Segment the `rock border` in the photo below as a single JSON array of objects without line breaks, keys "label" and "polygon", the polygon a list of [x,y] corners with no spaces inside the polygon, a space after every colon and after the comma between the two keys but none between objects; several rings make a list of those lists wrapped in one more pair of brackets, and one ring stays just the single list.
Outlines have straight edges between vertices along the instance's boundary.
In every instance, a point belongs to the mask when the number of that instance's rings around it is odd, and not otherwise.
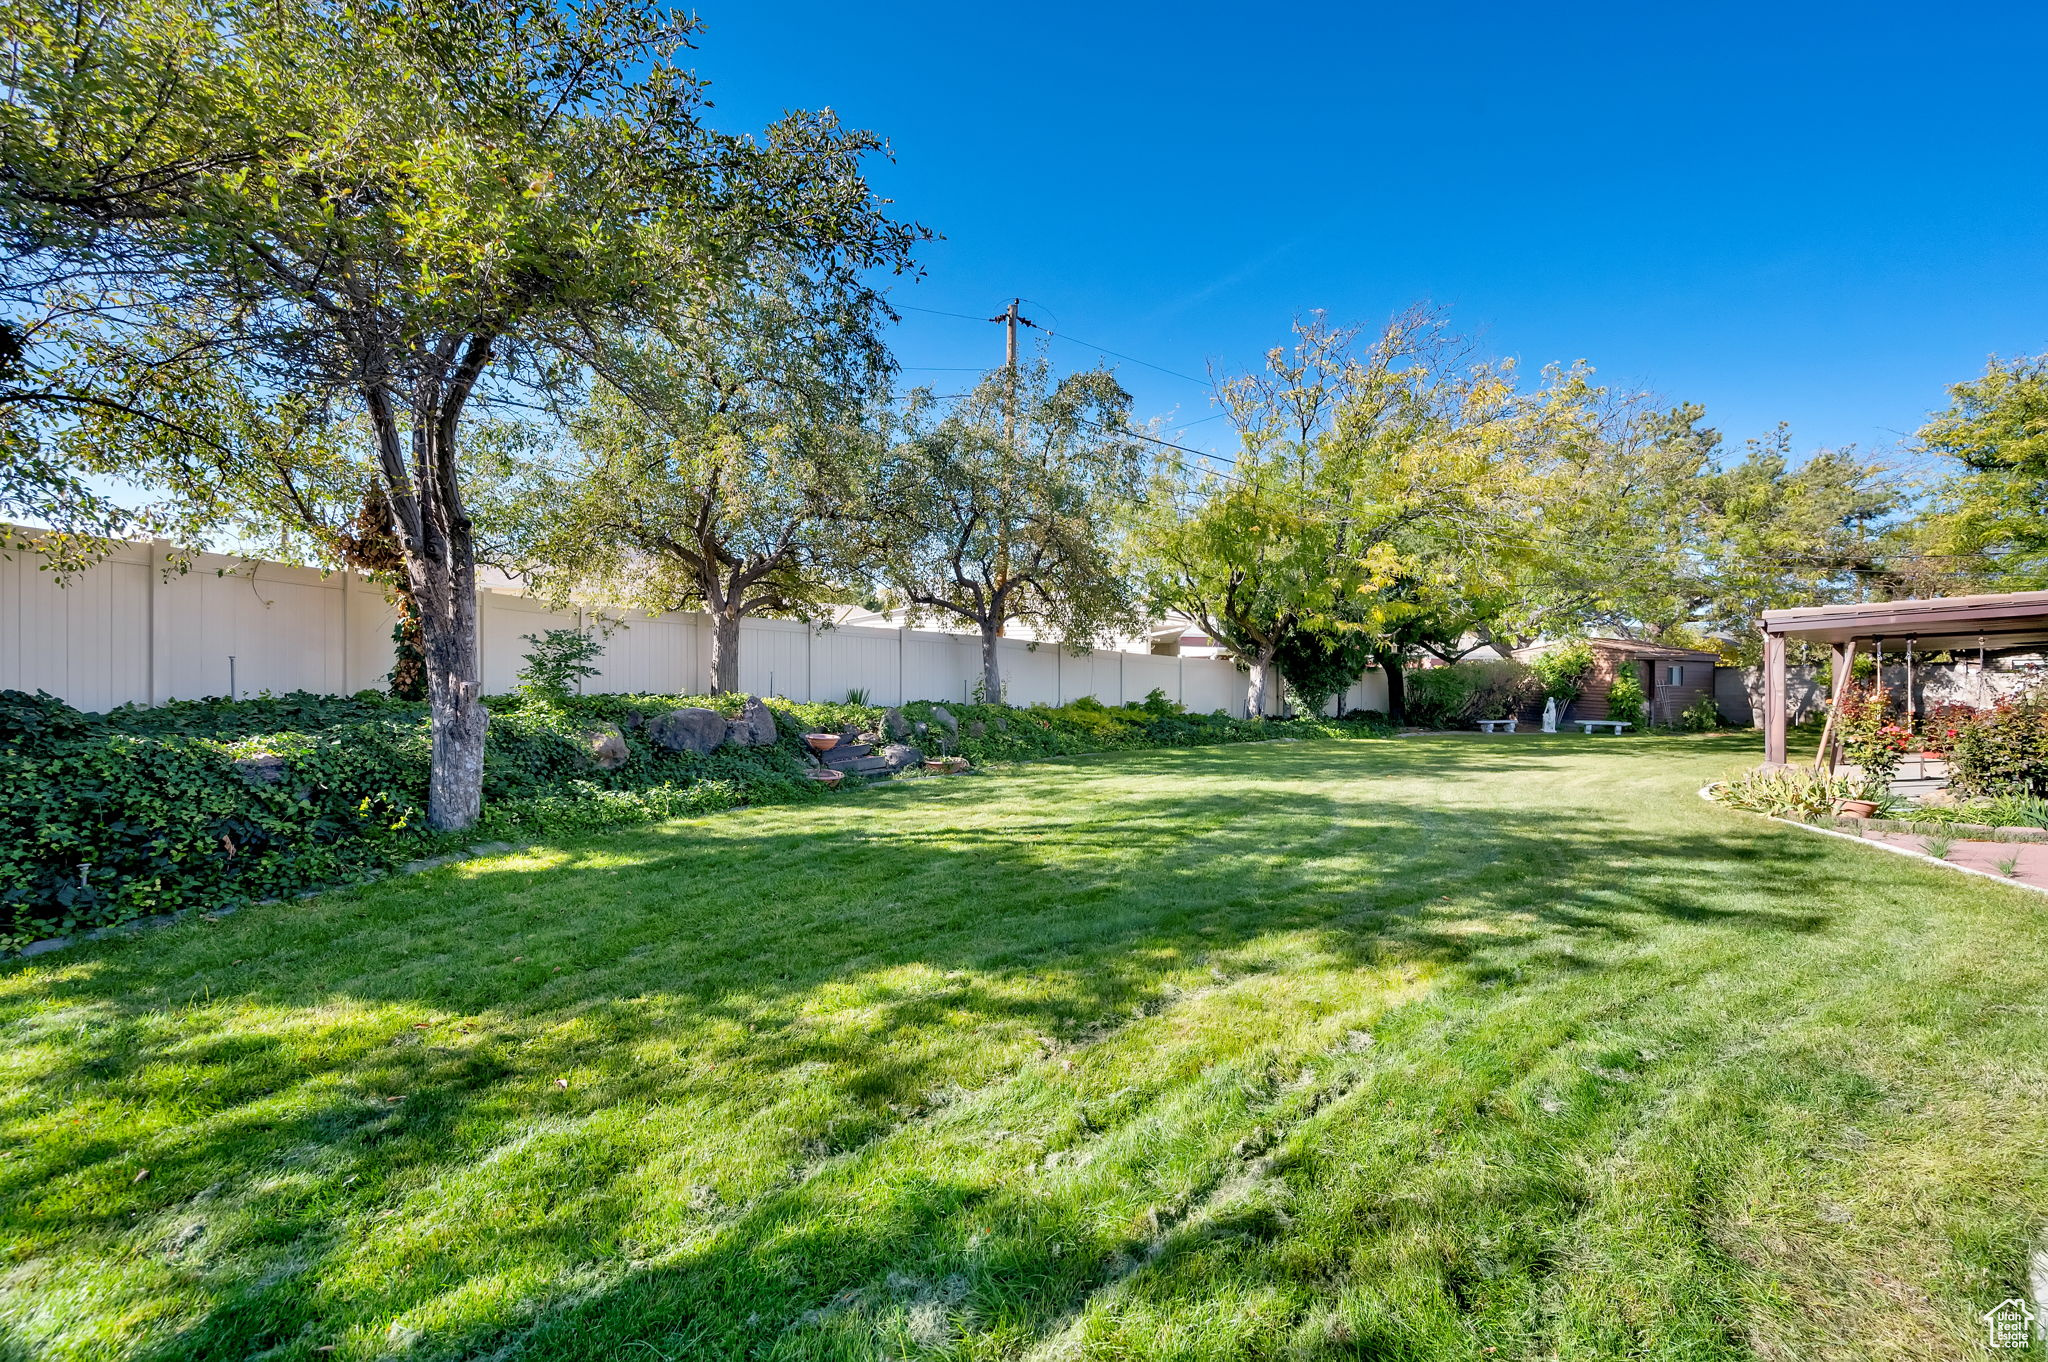
[{"label": "rock border", "polygon": [[[1695,792],[1700,799],[1729,813],[1760,818],[1811,833],[1840,839],[1862,846],[1927,862],[1952,872],[1979,877],[2020,890],[2048,896],[2048,886],[2036,885],[2009,877],[1963,865],[1897,844],[1872,840],[1858,834],[1778,816],[1729,807],[1712,798],[1710,783]],[[1901,820],[1856,820],[1861,824],[1885,824]],[[2044,840],[2037,828],[2030,841]],[[2016,840],[2012,839],[1987,839],[1957,838],[1961,840]],[[1953,825],[1960,827],[1979,827],[1984,825]]]}]

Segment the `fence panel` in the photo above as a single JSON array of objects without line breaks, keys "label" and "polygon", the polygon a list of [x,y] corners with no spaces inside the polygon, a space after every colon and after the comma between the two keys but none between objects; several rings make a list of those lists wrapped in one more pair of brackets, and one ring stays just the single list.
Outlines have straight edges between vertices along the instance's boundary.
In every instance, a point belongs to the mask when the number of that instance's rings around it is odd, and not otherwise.
[{"label": "fence panel", "polygon": [[[228,694],[231,656],[236,692],[349,693],[388,685],[395,615],[382,589],[349,572],[325,573],[303,567],[207,554],[188,571],[164,576],[165,545],[137,542],[61,585],[30,552],[0,560],[0,688],[43,690],[90,710]],[[742,685],[794,699],[838,700],[857,687],[877,703],[966,700],[982,677],[979,643],[973,635],[867,627],[816,630],[793,621],[749,620],[742,627]],[[1139,700],[1155,687],[1195,711],[1244,712],[1245,678],[1230,661],[1101,651],[1073,658],[1055,644],[1006,639],[999,644],[1007,697],[1012,704],[1060,704],[1089,694],[1110,705]],[[588,690],[698,695],[708,690],[709,626],[702,615],[618,612]],[[496,694],[512,689],[529,646],[524,636],[599,620],[598,610],[555,611],[511,591],[480,591],[478,612],[484,688]]]},{"label": "fence panel", "polygon": [[904,639],[900,630],[853,626],[825,629],[811,635],[811,682],[814,700],[843,700],[850,690],[863,690],[871,703],[894,704],[904,701]]}]

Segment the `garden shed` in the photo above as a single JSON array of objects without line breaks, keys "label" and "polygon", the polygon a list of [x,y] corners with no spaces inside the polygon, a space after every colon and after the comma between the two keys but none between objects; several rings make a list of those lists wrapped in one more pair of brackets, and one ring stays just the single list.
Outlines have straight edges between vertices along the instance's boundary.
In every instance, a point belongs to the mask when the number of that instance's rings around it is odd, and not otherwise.
[{"label": "garden shed", "polygon": [[[1765,611],[1761,620],[1765,638],[1764,681],[1765,762],[1782,763],[1786,760],[1787,704],[1787,644],[1794,641],[1829,646],[1837,685],[1852,674],[1854,658],[1861,649],[1881,654],[1883,662],[1905,657],[1910,671],[1915,659],[1937,652],[1976,657],[1980,669],[1988,655],[2048,645],[2048,590],[1929,599],[1860,603]],[[1909,673],[1906,688],[1909,706],[1915,690]]]},{"label": "garden shed", "polygon": [[[1565,713],[1569,720],[1608,718],[1608,692],[1624,667],[1635,667],[1646,698],[1645,709],[1651,724],[1675,725],[1685,710],[1713,692],[1714,671],[1719,659],[1717,653],[1629,639],[1595,638],[1584,641],[1594,654],[1594,664]],[[1515,656],[1528,662],[1556,643],[1520,650]]]}]

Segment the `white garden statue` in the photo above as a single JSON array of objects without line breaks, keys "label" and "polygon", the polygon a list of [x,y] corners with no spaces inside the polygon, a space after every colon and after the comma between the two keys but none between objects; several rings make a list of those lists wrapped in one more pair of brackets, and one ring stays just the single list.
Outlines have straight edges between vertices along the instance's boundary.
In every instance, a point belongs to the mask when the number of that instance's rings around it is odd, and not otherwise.
[{"label": "white garden statue", "polygon": [[1542,733],[1557,733],[1557,724],[1559,716],[1556,698],[1552,697],[1546,700],[1542,721]]}]

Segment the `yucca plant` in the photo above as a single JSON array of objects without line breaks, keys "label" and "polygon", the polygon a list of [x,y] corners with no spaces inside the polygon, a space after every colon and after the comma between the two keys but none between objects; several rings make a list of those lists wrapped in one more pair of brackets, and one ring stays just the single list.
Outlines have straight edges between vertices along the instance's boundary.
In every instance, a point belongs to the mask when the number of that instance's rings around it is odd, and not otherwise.
[{"label": "yucca plant", "polygon": [[1718,782],[1709,789],[1710,797],[1731,807],[1782,817],[1806,819],[1829,817],[1843,801],[1867,800],[1879,805],[1881,812],[1893,802],[1884,782],[1866,777],[1842,775],[1803,768],[1759,768],[1744,773],[1734,781]]}]

